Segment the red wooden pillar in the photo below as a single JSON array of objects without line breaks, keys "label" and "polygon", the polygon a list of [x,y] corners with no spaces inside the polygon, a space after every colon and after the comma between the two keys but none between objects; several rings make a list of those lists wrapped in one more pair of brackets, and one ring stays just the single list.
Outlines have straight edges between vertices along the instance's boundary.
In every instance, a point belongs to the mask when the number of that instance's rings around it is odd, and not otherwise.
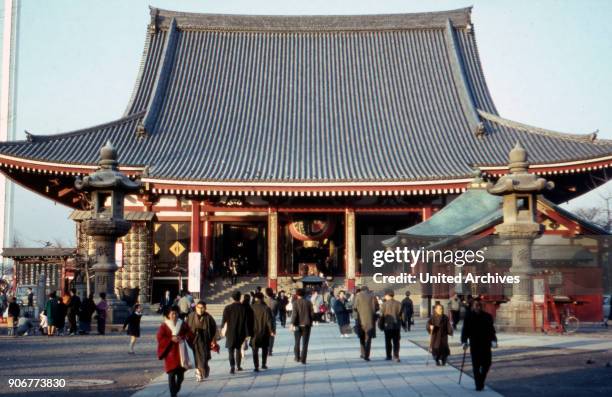
[{"label": "red wooden pillar", "polygon": [[203,226],[202,241],[202,246],[203,262],[204,270],[203,272],[204,276],[208,276],[208,266],[212,259],[212,242],[213,226],[212,222],[208,219],[208,215],[209,214],[205,213],[205,217],[202,226]]},{"label": "red wooden pillar", "polygon": [[[420,313],[421,317],[427,316],[431,316],[431,301],[433,289],[431,285],[421,284],[421,298]],[[432,205],[424,205],[422,208],[422,220],[423,222],[429,219],[432,215]],[[426,272],[432,272],[432,264],[423,264],[423,270]]]},{"label": "red wooden pillar", "polygon": [[356,231],[355,218],[355,211],[351,208],[345,208],[345,268],[346,286],[348,291],[355,292],[356,256],[356,252],[355,235]]},{"label": "red wooden pillar", "polygon": [[433,212],[432,207],[431,205],[424,205],[422,209],[422,221],[424,221],[430,218],[431,217]]},{"label": "red wooden pillar", "polygon": [[268,207],[268,228],[267,232],[268,240],[268,287],[276,290],[278,286],[278,235],[278,212],[276,208]]}]

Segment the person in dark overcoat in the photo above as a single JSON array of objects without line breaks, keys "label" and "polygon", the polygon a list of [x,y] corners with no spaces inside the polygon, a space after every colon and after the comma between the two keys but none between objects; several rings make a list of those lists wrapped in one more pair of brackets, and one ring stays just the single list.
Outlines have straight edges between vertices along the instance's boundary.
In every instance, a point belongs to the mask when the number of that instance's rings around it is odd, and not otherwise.
[{"label": "person in dark overcoat", "polygon": [[272,311],[269,306],[265,304],[263,294],[259,292],[254,295],[254,302],[251,306],[253,313],[252,333],[250,343],[253,353],[254,372],[259,372],[259,349],[262,349],[262,369],[267,369],[267,361],[271,340],[275,334],[275,330]]},{"label": "person in dark overcoat", "polygon": [[70,290],[70,300],[67,308],[67,312],[69,324],[69,335],[77,335],[77,316],[79,312],[81,304],[81,301],[77,294],[75,287]]},{"label": "person in dark overcoat", "polygon": [[278,295],[278,314],[280,323],[283,328],[286,326],[286,322],[287,312],[286,308],[289,301],[286,295],[284,290],[281,290]]},{"label": "person in dark overcoat", "polygon": [[187,349],[187,344],[193,341],[193,334],[189,328],[189,326],[179,319],[179,311],[177,307],[165,308],[164,320],[160,326],[156,336],[158,344],[157,351],[158,360],[164,360],[164,370],[168,375],[170,394],[171,397],[176,397],[181,387],[184,377],[184,373],[190,367],[189,356]]},{"label": "person in dark overcoat", "polygon": [[401,303],[394,299],[394,290],[387,290],[385,293],[384,302],[381,308],[381,320],[382,330],[384,330],[386,351],[386,360],[391,360],[393,355],[393,359],[397,362],[399,362],[401,320]]},{"label": "person in dark overcoat", "polygon": [[92,316],[96,311],[96,306],[93,298],[95,294],[91,293],[82,300],[79,312],[79,334],[88,334],[91,330],[91,322]]},{"label": "person in dark overcoat", "polygon": [[401,303],[401,310],[402,318],[401,317],[402,324],[402,328],[406,331],[411,331],[412,320],[414,313],[414,309],[413,302],[410,297],[410,291],[406,291],[405,296]]},{"label": "person in dark overcoat", "polygon": [[225,307],[223,313],[221,326],[225,331],[226,347],[229,353],[230,373],[234,374],[236,369],[242,371],[241,362],[241,348],[248,334],[248,324],[246,307],[240,301],[241,295],[240,291],[235,291],[232,295],[233,302]]},{"label": "person in dark overcoat", "polygon": [[123,327],[124,331],[127,327],[127,333],[130,337],[129,347],[128,354],[135,354],[134,349],[135,344],[137,340],[140,336],[140,323],[142,316],[142,307],[140,304],[136,304],[133,310],[124,322]]},{"label": "person in dark overcoat", "polygon": [[482,310],[482,303],[476,299],[472,305],[471,311],[465,318],[461,336],[461,340],[464,350],[467,350],[469,344],[475,382],[476,390],[480,391],[484,389],[485,380],[491,365],[492,359],[491,347],[497,347],[497,341],[493,318],[490,314]]},{"label": "person in dark overcoat", "polygon": [[[294,346],[294,351],[295,361],[306,365],[307,354],[311,329],[314,316],[314,311],[312,302],[304,298],[305,294],[305,290],[301,288],[296,291],[296,298],[293,304],[291,322],[291,326],[290,330],[294,332],[294,337],[295,341]],[[300,349],[300,340],[302,344]]]},{"label": "person in dark overcoat", "polygon": [[446,365],[446,362],[450,352],[448,341],[448,336],[453,334],[453,328],[450,320],[448,316],[444,314],[444,307],[440,304],[436,304],[434,308],[434,313],[427,323],[427,331],[430,335],[430,343],[429,348],[432,355],[438,366]]},{"label": "person in dark overcoat", "polygon": [[[245,354],[247,350],[248,352],[249,346],[249,339],[253,332],[253,317],[254,315],[251,306],[252,297],[255,295],[255,291],[251,291],[251,292],[242,296],[242,304],[244,305],[246,313],[247,333],[247,337],[244,342],[241,350],[240,351],[241,356],[241,360],[244,360]],[[260,289],[260,287],[257,288]],[[260,290],[257,291],[260,292]]]},{"label": "person in dark overcoat", "polygon": [[354,305],[354,310],[356,314],[356,327],[360,343],[360,349],[361,353],[360,357],[366,361],[370,361],[371,340],[375,335],[375,330],[376,312],[380,309],[376,298],[369,290],[368,286],[363,286],[358,294],[356,294]]},{"label": "person in dark overcoat", "polygon": [[268,356],[271,340],[274,336],[275,330],[272,311],[269,306],[265,304],[263,295],[261,292],[257,292],[253,303],[250,308],[253,310],[253,317],[251,341],[251,347],[253,350],[253,364],[255,367],[254,371],[259,373],[259,349],[261,349],[261,363],[263,369],[267,369]]},{"label": "person in dark overcoat", "polygon": [[206,312],[206,303],[200,300],[195,307],[195,311],[190,313],[187,319],[187,323],[189,327],[194,334],[193,346],[192,346],[194,355],[196,370],[196,381],[201,382],[204,378],[208,378],[210,372],[210,368],[208,363],[211,358],[211,349],[215,347],[216,343],[215,339],[217,327],[215,320],[210,314]]},{"label": "person in dark overcoat", "polygon": [[[274,292],[272,288],[266,288],[265,291],[264,303],[270,308],[272,316],[273,333],[276,334],[276,318],[279,312],[279,303],[275,296]],[[275,338],[274,336],[270,336],[270,341],[268,349],[268,355],[272,357]]]},{"label": "person in dark overcoat", "polygon": [[56,291],[49,294],[49,298],[45,305],[45,311],[47,316],[48,328],[48,336],[55,335],[56,324],[58,320],[59,315],[58,300],[56,295]]},{"label": "person in dark overcoat", "polygon": [[345,291],[339,291],[335,300],[334,301],[333,308],[341,336],[342,337],[350,337],[350,312],[345,305],[347,304]]},{"label": "person in dark overcoat", "polygon": [[20,314],[20,307],[17,301],[16,297],[12,296],[10,300],[7,311],[8,311],[8,317],[7,321],[8,331],[10,336],[18,336],[16,331]]}]

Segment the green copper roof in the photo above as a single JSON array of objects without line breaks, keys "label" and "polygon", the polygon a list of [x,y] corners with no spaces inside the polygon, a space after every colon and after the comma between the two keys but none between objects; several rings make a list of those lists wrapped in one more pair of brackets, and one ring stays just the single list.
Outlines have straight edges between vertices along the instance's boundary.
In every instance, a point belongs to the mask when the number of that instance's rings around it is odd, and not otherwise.
[{"label": "green copper roof", "polygon": [[406,229],[400,230],[397,234],[402,237],[430,237],[461,236],[475,232],[483,228],[500,219],[502,215],[501,208],[502,198],[489,194],[485,189],[471,189],[463,193],[450,203],[427,220],[423,222]]}]

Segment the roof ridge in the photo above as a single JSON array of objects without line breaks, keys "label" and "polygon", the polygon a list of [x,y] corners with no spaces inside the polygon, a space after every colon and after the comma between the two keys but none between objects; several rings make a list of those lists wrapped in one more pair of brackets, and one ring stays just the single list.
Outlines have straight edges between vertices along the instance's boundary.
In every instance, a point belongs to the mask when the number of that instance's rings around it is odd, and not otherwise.
[{"label": "roof ridge", "polygon": [[20,144],[25,141],[30,142],[36,142],[47,141],[91,133],[112,126],[129,122],[144,116],[145,111],[139,112],[104,123],[84,128],[59,134],[39,135],[33,134],[26,131],[26,140],[6,142],[2,142],[1,145],[14,144]]},{"label": "roof ridge", "polygon": [[145,37],[145,42],[141,57],[139,64],[138,71],[135,84],[134,85],[128,103],[124,112],[124,116],[132,114],[134,105],[136,101],[140,87],[143,82],[145,71],[145,65],[147,61],[147,58],[151,49],[152,34],[147,30]]},{"label": "roof ridge", "polygon": [[165,41],[161,56],[161,63],[158,69],[144,117],[142,121],[137,128],[137,135],[144,136],[152,132],[158,118],[159,112],[162,106],[173,68],[172,66],[174,61],[177,46],[178,36],[177,23],[175,18],[172,18],[170,25],[168,34]]},{"label": "roof ridge", "polygon": [[410,13],[370,14],[344,15],[256,15],[183,12],[150,7],[151,21],[151,30],[155,31],[161,27],[167,27],[172,19],[176,19],[180,29],[196,29],[249,30],[272,31],[286,30],[297,31],[322,31],[397,29],[444,28],[447,19],[450,19],[455,27],[466,27],[471,24],[471,6],[452,10]]},{"label": "roof ridge", "polygon": [[612,140],[604,139],[597,139],[597,131],[589,134],[577,134],[561,132],[556,131],[534,126],[527,124],[507,119],[500,116],[489,113],[480,109],[477,109],[478,114],[485,119],[504,126],[521,130],[525,132],[558,138],[567,140],[571,140],[585,142],[589,142],[595,144],[612,144]]},{"label": "roof ridge", "polygon": [[484,125],[481,121],[477,112],[472,91],[465,72],[465,68],[463,62],[455,37],[455,33],[452,25],[450,19],[447,18],[445,28],[445,38],[452,73],[456,86],[461,104],[471,130],[477,136],[485,135],[486,131]]}]

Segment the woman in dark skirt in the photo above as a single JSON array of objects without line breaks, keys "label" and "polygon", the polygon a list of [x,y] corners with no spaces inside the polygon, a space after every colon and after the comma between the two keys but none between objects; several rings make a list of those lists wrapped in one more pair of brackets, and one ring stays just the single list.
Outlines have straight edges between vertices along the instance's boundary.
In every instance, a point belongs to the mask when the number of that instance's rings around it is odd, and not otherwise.
[{"label": "woman in dark skirt", "polygon": [[450,352],[448,341],[448,336],[453,334],[453,329],[449,317],[444,314],[444,310],[442,305],[436,304],[434,308],[434,313],[427,323],[427,330],[430,335],[430,343],[429,347],[432,354],[433,358],[438,366],[445,365]]},{"label": "woman in dark skirt", "polygon": [[136,304],[132,313],[128,316],[123,325],[124,331],[127,326],[127,333],[130,337],[129,347],[128,354],[135,354],[134,349],[135,344],[137,340],[140,336],[140,323],[142,315],[142,307],[140,304]]},{"label": "woman in dark skirt", "polygon": [[204,301],[199,301],[196,306],[194,311],[189,314],[186,322],[190,329],[194,334],[194,338],[192,346],[193,350],[196,369],[196,379],[199,383],[209,376],[210,368],[208,362],[211,358],[211,349],[216,348],[216,342],[215,337],[217,330],[217,326],[213,317],[206,312],[206,305]]}]

